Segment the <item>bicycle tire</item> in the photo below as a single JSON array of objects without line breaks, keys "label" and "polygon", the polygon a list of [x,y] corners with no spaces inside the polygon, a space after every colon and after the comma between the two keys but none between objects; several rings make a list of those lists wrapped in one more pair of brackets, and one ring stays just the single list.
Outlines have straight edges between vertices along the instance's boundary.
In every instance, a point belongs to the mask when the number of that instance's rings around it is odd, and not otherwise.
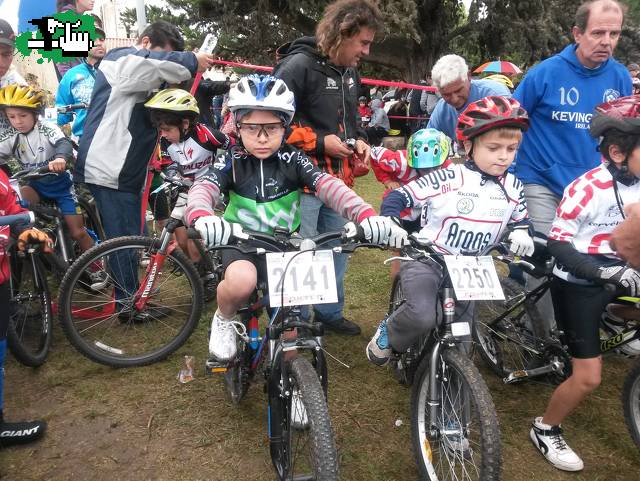
[{"label": "bicycle tire", "polygon": [[[270,448],[272,460],[279,480],[312,479],[319,481],[335,481],[339,480],[338,456],[324,392],[314,368],[306,358],[298,356],[287,365],[291,392],[298,389],[305,407],[309,424],[307,428],[299,428],[292,426],[290,416],[292,405],[292,396],[288,394],[284,396],[276,386],[269,389]],[[307,457],[303,459],[304,454],[297,451],[301,444],[308,450]]]},{"label": "bicycle tire", "polygon": [[636,445],[640,447],[640,360],[636,360],[630,371],[625,379],[622,395],[622,399],[624,416],[627,427],[632,438]]},{"label": "bicycle tire", "polygon": [[[454,348],[444,350],[439,356],[438,381],[441,402],[436,420],[431,420],[429,401],[432,397],[429,388],[430,369],[428,356],[423,359],[416,374],[416,381],[412,387],[411,408],[411,422],[413,450],[422,479],[427,480],[446,479],[491,481],[500,479],[501,463],[501,450],[500,431],[495,407],[489,391],[478,370],[469,358]],[[466,411],[471,414],[468,419],[460,419],[459,413]],[[468,398],[469,403],[462,406],[458,400]],[[432,423],[437,433],[436,437],[431,434]],[[454,432],[442,434],[447,429]]]},{"label": "bicycle tire", "polygon": [[544,364],[543,353],[537,350],[539,346],[538,337],[533,333],[543,325],[542,317],[534,303],[526,302],[503,319],[494,325],[489,326],[490,322],[500,316],[523,298],[526,294],[523,287],[511,278],[500,278],[505,300],[482,300],[476,301],[475,321],[472,328],[473,339],[483,360],[492,371],[500,377],[507,377],[512,371],[529,369]]},{"label": "bicycle tire", "polygon": [[42,365],[46,360],[51,344],[52,338],[53,318],[50,294],[46,276],[39,257],[28,253],[23,257],[16,256],[15,250],[10,259],[12,282],[11,281],[10,316],[7,331],[8,346],[15,358],[21,363],[30,367],[37,367]]},{"label": "bicycle tire", "polygon": [[[144,280],[146,267],[143,261],[154,255],[160,245],[160,240],[136,235],[108,240],[85,252],[71,267],[61,283],[59,295],[59,316],[65,335],[77,350],[93,361],[114,367],[132,367],[148,365],[164,359],[183,345],[196,327],[202,313],[203,299],[202,285],[196,269],[187,257],[177,248],[168,254],[153,286],[149,299],[153,306],[148,307],[148,320],[137,322],[125,314],[123,305],[115,302],[114,286],[119,285],[113,273],[115,268],[130,269],[129,275]],[[86,285],[84,271],[96,263],[102,263],[110,281],[105,289],[95,290]],[[132,305],[132,296],[122,301]],[[128,256],[126,262],[121,261],[123,255]],[[137,270],[132,268],[137,263]]]}]

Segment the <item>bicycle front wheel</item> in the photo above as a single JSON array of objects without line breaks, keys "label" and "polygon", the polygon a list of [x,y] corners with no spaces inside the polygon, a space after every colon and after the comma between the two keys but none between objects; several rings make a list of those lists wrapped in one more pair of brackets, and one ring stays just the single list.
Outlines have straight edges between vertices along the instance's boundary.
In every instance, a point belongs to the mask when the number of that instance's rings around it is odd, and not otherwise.
[{"label": "bicycle front wheel", "polygon": [[625,421],[634,442],[640,447],[640,359],[634,363],[626,378],[623,389],[622,398]]},{"label": "bicycle front wheel", "polygon": [[[438,359],[437,374],[437,393],[430,392],[430,374],[429,357],[424,358],[416,374],[416,381],[413,385],[411,407],[412,439],[414,452],[422,480],[475,480],[490,481],[500,479],[501,457],[501,446],[499,426],[495,409],[489,390],[477,369],[467,357],[454,349],[445,349]],[[434,409],[431,404],[436,400],[440,401]]]},{"label": "bicycle front wheel", "polygon": [[[65,276],[60,287],[59,300],[60,319],[65,333],[72,344],[83,354],[94,361],[114,367],[129,367],[146,365],[162,360],[179,348],[188,338],[195,328],[202,312],[203,298],[202,286],[195,267],[179,249],[175,249],[163,257],[157,252],[161,241],[145,237],[133,236],[113,239],[102,243],[87,251],[74,263]],[[106,273],[109,282],[89,286],[85,272],[94,270],[100,265]],[[136,306],[142,295],[147,297],[147,302],[142,310]]]},{"label": "bicycle front wheel", "polygon": [[44,269],[38,257],[30,254],[21,257],[14,251],[10,257],[11,267],[11,294],[9,306],[10,317],[7,333],[8,345],[15,358],[24,365],[32,367],[41,366],[45,361],[52,341],[52,311],[50,294]]},{"label": "bicycle front wheel", "polygon": [[[513,307],[524,299],[526,294],[525,289],[512,279],[505,278],[500,280],[506,300],[484,300],[476,301],[476,320],[472,326],[474,340],[479,349],[479,353],[488,366],[500,377],[506,377],[512,372],[535,368],[544,362],[539,340],[535,333],[541,329],[543,322],[535,304],[524,302],[517,307]],[[509,312],[503,319],[497,322],[492,322],[508,310]]]},{"label": "bicycle front wheel", "polygon": [[334,437],[323,389],[314,368],[306,358],[298,357],[290,363],[288,372],[290,391],[284,394],[275,386],[270,387],[269,398],[270,440],[271,457],[279,480],[295,480],[338,481],[338,460]]}]

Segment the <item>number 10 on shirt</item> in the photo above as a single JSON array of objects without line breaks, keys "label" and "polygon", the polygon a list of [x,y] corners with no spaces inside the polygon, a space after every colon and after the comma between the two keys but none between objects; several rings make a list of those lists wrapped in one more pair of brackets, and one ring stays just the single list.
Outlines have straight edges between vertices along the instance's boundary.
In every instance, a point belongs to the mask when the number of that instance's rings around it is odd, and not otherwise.
[{"label": "number 10 on shirt", "polygon": [[334,303],[338,301],[333,256],[333,252],[329,250],[277,253],[266,253],[270,307],[274,307],[328,303]]}]

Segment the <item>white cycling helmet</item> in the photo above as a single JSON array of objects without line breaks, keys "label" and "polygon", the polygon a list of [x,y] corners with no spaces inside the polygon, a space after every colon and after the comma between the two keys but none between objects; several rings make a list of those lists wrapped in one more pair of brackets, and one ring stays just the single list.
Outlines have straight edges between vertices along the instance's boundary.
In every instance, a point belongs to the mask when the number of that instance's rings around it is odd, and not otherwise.
[{"label": "white cycling helmet", "polygon": [[232,113],[236,114],[236,121],[244,114],[254,110],[261,110],[270,111],[281,114],[285,125],[289,125],[293,118],[295,111],[295,103],[293,94],[286,85],[283,80],[267,75],[250,75],[240,79],[236,86],[230,90],[229,95],[228,106]]},{"label": "white cycling helmet", "polygon": [[[602,315],[602,321],[606,328],[613,334],[617,334],[623,331],[626,326],[626,321],[614,313],[616,304],[608,304],[606,310]],[[640,340],[636,339],[619,347],[619,351],[628,356],[636,356],[640,355]]]}]

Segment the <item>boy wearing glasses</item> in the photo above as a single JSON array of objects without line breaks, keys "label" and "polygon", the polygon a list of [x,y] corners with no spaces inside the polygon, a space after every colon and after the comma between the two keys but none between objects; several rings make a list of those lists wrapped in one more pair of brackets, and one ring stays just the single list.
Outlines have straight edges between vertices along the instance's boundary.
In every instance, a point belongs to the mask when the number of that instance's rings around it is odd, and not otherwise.
[{"label": "boy wearing glasses", "polygon": [[[294,96],[283,81],[270,76],[251,75],[242,79],[230,92],[228,105],[234,115],[239,135],[239,144],[231,149],[225,165],[214,164],[205,175],[198,179],[189,192],[186,214],[186,221],[199,231],[205,244],[209,247],[228,244],[235,223],[248,230],[270,233],[278,226],[292,232],[300,228],[300,190],[307,187],[326,205],[350,220],[361,224],[367,240],[374,243],[400,246],[406,233],[390,219],[377,216],[374,209],[338,179],[319,170],[303,152],[285,143],[285,131],[295,113]],[[213,318],[209,346],[210,357],[222,362],[232,359],[236,353],[236,332],[233,325],[236,311],[245,304],[255,289],[259,273],[264,279],[266,268],[264,257],[243,255],[235,251],[224,250],[221,255],[226,274],[217,289],[218,308]],[[213,209],[222,192],[229,200],[223,217],[213,216]]]}]

